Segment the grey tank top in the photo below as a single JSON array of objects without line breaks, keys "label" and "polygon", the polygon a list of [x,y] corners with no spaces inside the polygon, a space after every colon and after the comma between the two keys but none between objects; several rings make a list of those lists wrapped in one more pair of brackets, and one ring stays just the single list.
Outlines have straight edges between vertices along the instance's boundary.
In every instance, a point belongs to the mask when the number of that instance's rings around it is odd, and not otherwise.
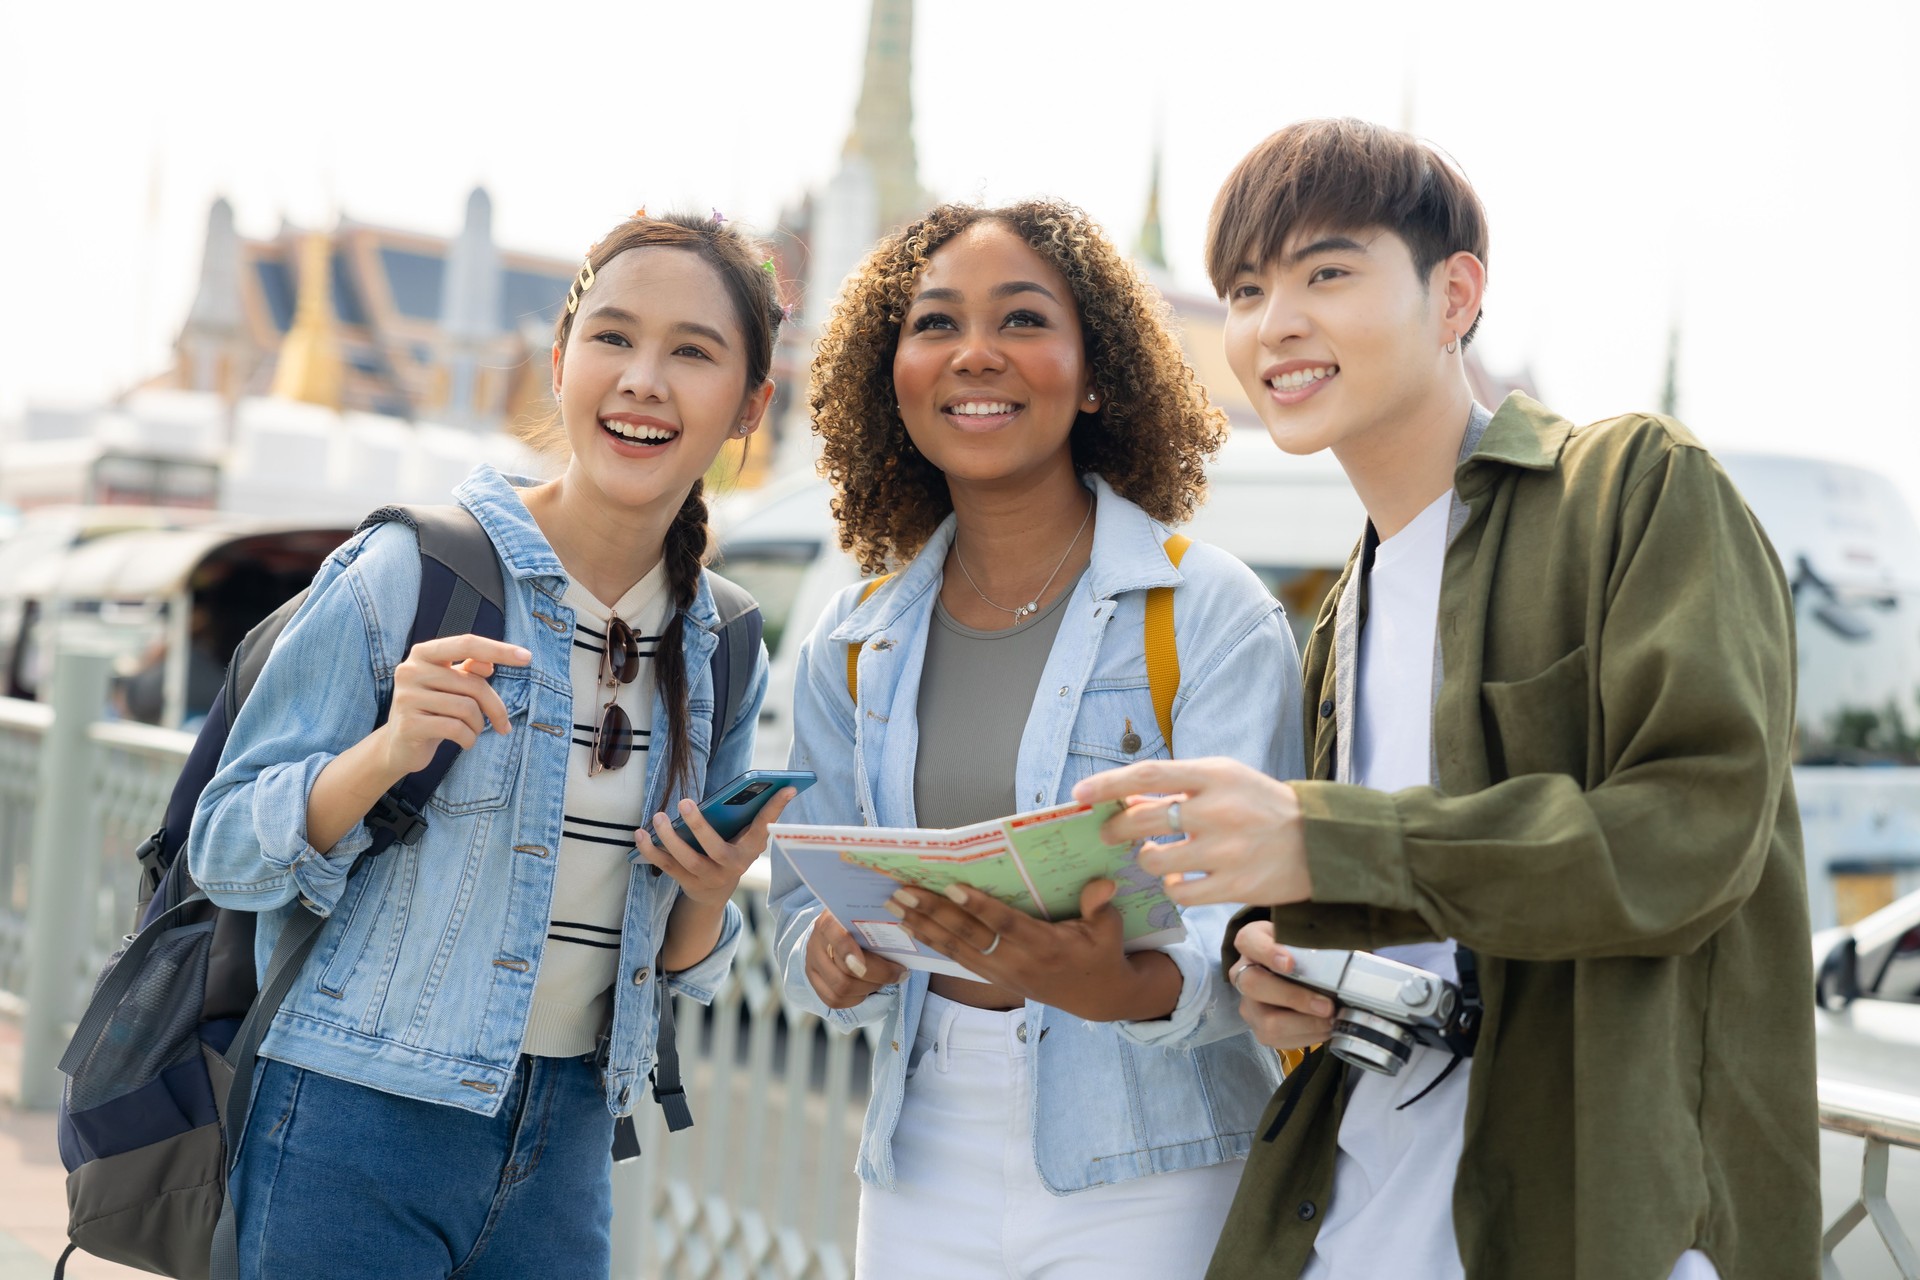
[{"label": "grey tank top", "polygon": [[1005,630],[981,631],[957,623],[937,601],[928,632],[918,699],[918,745],[914,774],[916,819],[922,828],[956,827],[1015,813],[1015,774],[1020,745],[1038,684],[1078,578],[1039,614]]}]

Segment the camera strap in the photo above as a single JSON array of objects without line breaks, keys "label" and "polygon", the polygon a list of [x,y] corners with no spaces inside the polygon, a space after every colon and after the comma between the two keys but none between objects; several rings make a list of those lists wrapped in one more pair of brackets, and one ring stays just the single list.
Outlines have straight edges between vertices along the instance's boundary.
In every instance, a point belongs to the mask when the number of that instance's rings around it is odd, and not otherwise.
[{"label": "camera strap", "polygon": [[1455,955],[1460,1001],[1455,1014],[1439,1032],[1442,1042],[1452,1053],[1451,1059],[1428,1085],[1394,1109],[1405,1110],[1429,1094],[1451,1075],[1463,1060],[1472,1056],[1476,1047],[1483,1009],[1475,955],[1469,947],[1457,946]]}]

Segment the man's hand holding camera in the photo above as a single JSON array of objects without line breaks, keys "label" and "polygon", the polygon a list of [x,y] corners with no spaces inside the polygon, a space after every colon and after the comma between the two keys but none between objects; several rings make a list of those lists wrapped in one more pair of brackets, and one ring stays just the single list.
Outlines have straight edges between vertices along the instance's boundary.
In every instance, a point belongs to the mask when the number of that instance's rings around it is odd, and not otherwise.
[{"label": "man's hand holding camera", "polygon": [[1235,946],[1241,957],[1228,971],[1228,980],[1241,995],[1240,1012],[1260,1043],[1276,1050],[1303,1049],[1328,1040],[1332,1033],[1334,1006],[1329,998],[1282,976],[1292,970],[1293,959],[1286,949],[1276,943],[1270,921],[1254,921],[1242,927],[1235,938]]},{"label": "man's hand holding camera", "polygon": [[[1146,839],[1138,855],[1141,867],[1165,879],[1167,896],[1184,906],[1218,903],[1283,904],[1310,899],[1312,890],[1298,800],[1291,787],[1233,759],[1210,759],[1143,762],[1092,776],[1075,787],[1075,799],[1088,804],[1123,799],[1129,806],[1102,826],[1102,839],[1114,844]],[[1241,1013],[1262,1043],[1276,1049],[1302,1048],[1326,1040],[1332,1029],[1332,1001],[1281,976],[1292,969],[1291,955],[1275,942],[1271,922],[1259,921],[1243,927],[1234,942],[1242,957],[1228,973],[1241,998]]]}]

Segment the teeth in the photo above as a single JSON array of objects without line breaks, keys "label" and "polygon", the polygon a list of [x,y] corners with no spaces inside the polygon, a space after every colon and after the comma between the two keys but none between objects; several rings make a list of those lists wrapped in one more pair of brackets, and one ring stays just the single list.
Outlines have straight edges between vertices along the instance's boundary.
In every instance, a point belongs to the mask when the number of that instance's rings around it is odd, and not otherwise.
[{"label": "teeth", "polygon": [[946,411],[956,415],[994,415],[1015,412],[1016,405],[1006,402],[969,401],[952,406]]},{"label": "teeth", "polygon": [[639,442],[656,443],[673,439],[678,433],[667,429],[611,420],[602,420],[602,426],[621,437]]},{"label": "teeth", "polygon": [[1304,369],[1281,375],[1269,380],[1269,385],[1276,390],[1289,390],[1298,389],[1330,376],[1337,372],[1337,366],[1323,366]]}]

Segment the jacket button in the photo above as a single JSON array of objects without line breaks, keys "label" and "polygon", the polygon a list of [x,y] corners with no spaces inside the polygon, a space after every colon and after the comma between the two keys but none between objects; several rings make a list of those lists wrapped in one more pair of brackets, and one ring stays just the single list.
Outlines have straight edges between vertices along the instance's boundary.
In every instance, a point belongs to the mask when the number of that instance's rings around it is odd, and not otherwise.
[{"label": "jacket button", "polygon": [[1301,1202],[1296,1212],[1300,1222],[1312,1222],[1317,1215],[1317,1207],[1311,1200]]},{"label": "jacket button", "polygon": [[1322,718],[1331,717],[1335,711],[1335,702],[1331,699],[1326,699],[1320,704],[1319,713]]},{"label": "jacket button", "polygon": [[642,966],[633,973],[632,981],[634,985],[639,986],[644,984],[650,975],[650,967]]}]

